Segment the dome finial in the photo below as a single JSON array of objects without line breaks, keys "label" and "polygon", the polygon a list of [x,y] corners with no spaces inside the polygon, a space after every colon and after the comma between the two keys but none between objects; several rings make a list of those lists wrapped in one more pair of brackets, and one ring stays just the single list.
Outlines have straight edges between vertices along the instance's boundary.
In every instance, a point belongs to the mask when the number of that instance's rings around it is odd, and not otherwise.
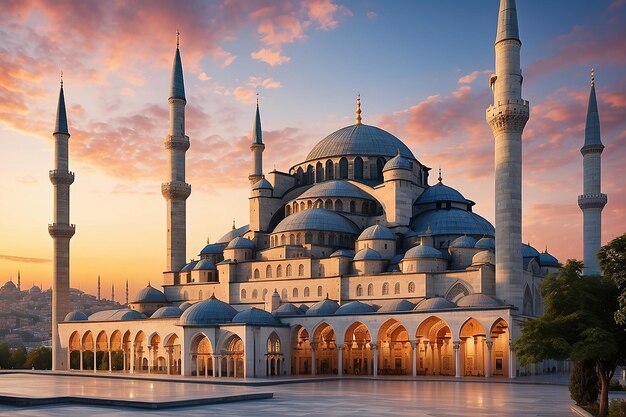
[{"label": "dome finial", "polygon": [[235,220],[233,217],[232,230],[235,230],[236,228],[235,224]]},{"label": "dome finial", "polygon": [[438,178],[438,182],[441,183],[442,183],[442,171],[440,166],[438,172],[439,173]]},{"label": "dome finial", "polygon": [[356,125],[360,125],[362,124],[361,109],[361,105],[360,92],[357,96],[357,100],[356,117]]},{"label": "dome finial", "polygon": [[591,85],[592,87],[595,86],[595,71],[593,67],[591,70]]},{"label": "dome finial", "polygon": [[60,76],[60,85],[62,89],[63,87],[63,72],[61,69]]},{"label": "dome finial", "polygon": [[180,43],[180,32],[177,27],[176,32],[176,44],[178,50]]}]

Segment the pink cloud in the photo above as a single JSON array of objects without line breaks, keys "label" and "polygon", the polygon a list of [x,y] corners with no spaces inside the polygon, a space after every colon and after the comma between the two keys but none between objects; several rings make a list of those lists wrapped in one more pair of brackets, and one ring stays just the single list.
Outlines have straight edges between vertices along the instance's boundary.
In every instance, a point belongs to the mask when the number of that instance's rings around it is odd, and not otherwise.
[{"label": "pink cloud", "polygon": [[303,5],[307,10],[309,19],[318,23],[322,30],[331,30],[336,28],[339,23],[337,15],[349,16],[351,13],[348,9],[343,6],[338,5],[332,2],[332,0],[308,0],[303,3]]},{"label": "pink cloud", "polygon": [[267,48],[262,48],[259,50],[251,53],[251,57],[256,60],[267,63],[272,66],[280,65],[290,61],[290,57],[285,56],[281,53],[280,49],[274,50]]}]

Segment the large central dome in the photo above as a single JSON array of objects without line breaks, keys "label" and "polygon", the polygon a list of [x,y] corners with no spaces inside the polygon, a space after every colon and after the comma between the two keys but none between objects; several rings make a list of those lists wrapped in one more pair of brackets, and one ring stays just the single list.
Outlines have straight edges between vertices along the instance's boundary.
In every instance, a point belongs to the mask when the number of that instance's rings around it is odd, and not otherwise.
[{"label": "large central dome", "polygon": [[376,156],[393,157],[400,151],[402,156],[415,160],[415,158],[410,149],[398,138],[386,131],[377,127],[363,124],[355,124],[338,130],[332,133],[315,145],[308,155],[305,161],[317,160],[331,157],[352,155],[367,156]]}]

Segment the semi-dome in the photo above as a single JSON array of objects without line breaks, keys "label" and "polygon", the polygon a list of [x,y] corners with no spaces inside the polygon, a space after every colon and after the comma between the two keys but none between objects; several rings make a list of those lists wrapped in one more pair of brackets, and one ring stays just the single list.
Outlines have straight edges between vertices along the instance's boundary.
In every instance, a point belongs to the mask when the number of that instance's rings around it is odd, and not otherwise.
[{"label": "semi-dome", "polygon": [[477,265],[490,264],[495,265],[495,254],[493,251],[487,250],[482,250],[474,255],[472,258],[471,264],[473,265]]},{"label": "semi-dome", "polygon": [[214,264],[210,259],[206,258],[199,261],[197,263],[193,269],[196,270],[215,270],[216,268]]},{"label": "semi-dome", "polygon": [[297,197],[297,199],[338,198],[357,198],[375,201],[375,198],[365,191],[353,184],[345,180],[333,180],[319,183],[313,186]]},{"label": "semi-dome", "polygon": [[179,306],[179,309],[181,309],[181,311],[184,311],[193,305],[194,304],[188,301],[184,301],[186,302],[182,302]]},{"label": "semi-dome", "polygon": [[456,306],[454,303],[442,297],[434,297],[426,299],[421,301],[415,306],[414,311],[422,311],[441,310],[455,308]]},{"label": "semi-dome", "polygon": [[200,255],[217,254],[221,254],[223,251],[226,245],[226,243],[214,243],[212,244],[208,244],[201,250]]},{"label": "semi-dome", "polygon": [[555,257],[546,251],[539,254],[539,262],[541,266],[546,267],[559,267],[560,265],[556,257]]},{"label": "semi-dome", "polygon": [[272,190],[273,188],[271,184],[267,179],[263,178],[262,179],[255,183],[252,188],[253,190],[260,189],[267,189]]},{"label": "semi-dome", "polygon": [[236,237],[242,236],[250,230],[250,229],[249,225],[245,225],[238,228],[234,228],[220,238],[216,243],[228,244],[231,241]]},{"label": "semi-dome", "polygon": [[276,227],[272,233],[276,233],[294,231],[304,231],[313,230],[331,232],[346,233],[354,235],[358,235],[360,231],[358,227],[351,221],[345,217],[332,211],[320,208],[312,208],[292,214],[281,221]]},{"label": "semi-dome", "polygon": [[339,249],[335,251],[330,255],[331,258],[336,257],[347,257],[351,259],[355,257],[355,251],[347,249]]},{"label": "semi-dome", "polygon": [[359,235],[358,240],[388,240],[395,241],[396,237],[394,233],[388,228],[379,224],[375,224],[367,228]]},{"label": "semi-dome", "polygon": [[411,171],[412,169],[410,162],[405,158],[398,152],[395,157],[391,158],[384,166],[382,171],[385,172],[391,170],[398,169],[407,170]]},{"label": "semi-dome", "polygon": [[225,249],[250,249],[254,250],[256,247],[254,243],[254,242],[249,239],[242,237],[236,237],[227,245]]},{"label": "semi-dome", "polygon": [[473,237],[465,235],[457,238],[453,241],[450,243],[449,247],[452,248],[474,248],[477,242]]},{"label": "semi-dome", "polygon": [[437,259],[443,259],[442,253],[438,250],[432,247],[424,245],[416,245],[410,249],[406,252],[403,259],[420,259],[424,258]]},{"label": "semi-dome", "polygon": [[483,237],[477,241],[474,247],[477,248],[491,250],[495,250],[495,239],[488,237]]},{"label": "semi-dome", "polygon": [[308,309],[304,314],[308,316],[315,315],[331,315],[335,313],[339,308],[339,304],[333,300],[327,298],[316,303]]},{"label": "semi-dome", "polygon": [[146,315],[138,311],[130,309],[120,309],[118,310],[107,310],[101,311],[94,313],[88,317],[88,321],[117,321],[136,320],[140,320],[147,319]]},{"label": "semi-dome", "polygon": [[379,252],[371,248],[363,248],[363,249],[357,252],[354,257],[354,261],[373,260],[381,260],[382,258]]},{"label": "semi-dome", "polygon": [[335,311],[334,315],[350,314],[354,314],[371,313],[377,310],[372,306],[355,300],[342,305]]},{"label": "semi-dome", "polygon": [[181,268],[180,272],[187,272],[193,270],[196,265],[199,262],[197,261],[192,261],[188,263]]},{"label": "semi-dome", "polygon": [[479,293],[474,293],[462,297],[456,302],[457,306],[462,307],[499,307],[504,305],[501,301],[485,294]]},{"label": "semi-dome", "polygon": [[419,234],[424,234],[430,229],[431,235],[460,235],[458,234],[495,236],[495,228],[491,223],[476,213],[454,208],[449,209],[435,210],[429,210],[419,214],[412,219],[410,223],[410,228],[414,230]]},{"label": "semi-dome", "polygon": [[259,326],[262,325],[276,325],[280,322],[270,313],[264,310],[253,307],[251,308],[240,312],[235,315],[232,320],[232,323],[240,323]]},{"label": "semi-dome", "polygon": [[300,315],[304,314],[304,311],[300,308],[291,303],[284,303],[286,304],[281,304],[278,308],[273,311],[272,314],[279,317],[281,316],[285,316]]},{"label": "semi-dome", "polygon": [[167,300],[163,292],[160,291],[148,284],[148,286],[142,289],[135,295],[133,303],[167,303]]},{"label": "semi-dome", "polygon": [[388,132],[377,127],[363,124],[354,124],[356,125],[347,126],[332,133],[317,143],[309,153],[306,159],[308,161],[340,156],[373,156],[394,157],[399,150],[401,155],[407,158],[415,160],[415,157],[408,147],[399,139]]},{"label": "semi-dome", "polygon": [[161,318],[177,318],[181,316],[183,312],[179,307],[173,306],[165,306],[160,308],[153,313],[150,318],[152,319]]},{"label": "semi-dome", "polygon": [[438,182],[438,183],[427,188],[414,203],[418,205],[440,202],[455,202],[465,204],[473,204],[473,202],[467,199],[458,191],[453,188],[443,184],[442,182]]},{"label": "semi-dome", "polygon": [[229,322],[233,319],[238,312],[230,305],[215,298],[215,296],[211,296],[209,299],[195,304],[185,310],[180,318],[180,324],[186,326],[191,326],[214,325]]},{"label": "semi-dome", "polygon": [[88,320],[88,318],[86,314],[80,311],[72,311],[65,316],[64,320],[65,322],[76,321],[84,321]]},{"label": "semi-dome", "polygon": [[415,304],[407,300],[390,300],[381,303],[381,307],[378,310],[379,313],[384,313],[404,311],[409,311],[414,309]]}]

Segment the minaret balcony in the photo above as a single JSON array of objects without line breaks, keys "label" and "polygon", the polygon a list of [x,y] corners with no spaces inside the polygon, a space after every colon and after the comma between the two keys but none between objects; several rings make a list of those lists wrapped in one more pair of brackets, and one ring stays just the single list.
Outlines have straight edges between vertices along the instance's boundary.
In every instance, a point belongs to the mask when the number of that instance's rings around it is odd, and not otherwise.
[{"label": "minaret balcony", "polygon": [[583,210],[589,208],[598,208],[602,209],[606,204],[608,200],[607,195],[602,193],[597,194],[584,194],[578,196],[578,203],[579,207]]},{"label": "minaret balcony", "polygon": [[75,224],[62,224],[54,223],[48,225],[48,230],[51,237],[55,238],[59,237],[64,238],[72,238],[75,233]]},{"label": "minaret balcony", "polygon": [[169,135],[165,141],[165,150],[180,150],[184,151],[188,150],[190,146],[189,137],[187,136],[181,136]]},{"label": "minaret balcony", "polygon": [[161,191],[163,196],[168,200],[174,199],[181,200],[187,199],[191,193],[191,185],[184,182],[178,181],[173,181],[161,184]]},{"label": "minaret balcony", "polygon": [[75,175],[73,172],[65,170],[49,170],[49,176],[50,180],[53,185],[65,184],[69,185],[73,183],[75,179]]},{"label": "minaret balcony", "polygon": [[509,99],[498,101],[486,109],[486,120],[490,125],[494,133],[501,131],[507,131],[522,132],[529,117],[529,101],[521,99]]}]

